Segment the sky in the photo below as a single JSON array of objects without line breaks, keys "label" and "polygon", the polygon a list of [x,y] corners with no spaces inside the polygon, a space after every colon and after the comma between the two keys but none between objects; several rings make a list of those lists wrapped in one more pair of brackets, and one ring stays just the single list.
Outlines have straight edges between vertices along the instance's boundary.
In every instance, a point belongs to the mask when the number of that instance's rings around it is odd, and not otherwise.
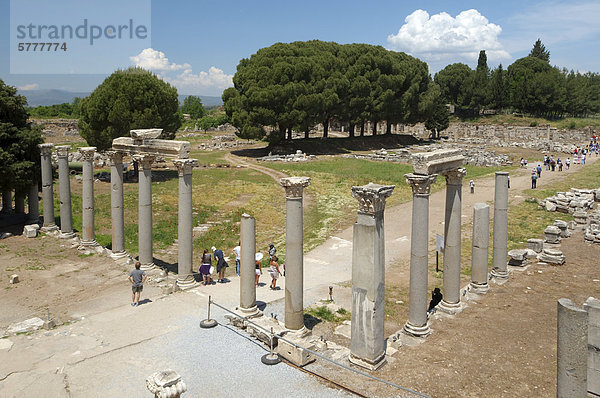
[{"label": "sky", "polygon": [[[538,37],[550,52],[550,64],[582,72],[600,72],[600,0],[566,1],[532,1],[528,0],[474,1],[352,0],[255,1],[97,0],[0,0],[0,79],[22,91],[36,89],[59,89],[77,92],[90,92],[115,69],[137,65],[151,70],[177,88],[180,94],[220,96],[225,88],[230,87],[239,61],[274,43],[316,39],[341,43],[364,43],[382,46],[390,50],[405,52],[428,63],[432,75],[451,63],[462,62],[475,68],[479,50],[486,50],[489,67],[495,67],[501,63],[505,68],[517,59],[527,55]],[[68,42],[68,49],[41,53],[17,51],[18,43],[36,36],[17,38],[17,26],[32,21],[38,25],[81,24],[84,18],[112,33],[113,27],[131,20],[147,29],[146,37],[113,39],[99,38],[90,46],[89,38],[78,40],[59,39],[54,42]]]}]

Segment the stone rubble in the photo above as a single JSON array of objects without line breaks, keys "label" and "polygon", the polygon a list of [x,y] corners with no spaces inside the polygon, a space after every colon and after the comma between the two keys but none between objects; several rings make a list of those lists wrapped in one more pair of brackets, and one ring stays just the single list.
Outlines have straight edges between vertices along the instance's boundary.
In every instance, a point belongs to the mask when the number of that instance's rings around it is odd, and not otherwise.
[{"label": "stone rubble", "polygon": [[538,261],[546,263],[556,265],[564,265],[566,258],[560,250],[554,249],[544,249],[542,253],[538,257]]},{"label": "stone rubble", "polygon": [[311,160],[318,158],[314,155],[308,155],[304,153],[303,154],[301,150],[297,150],[295,154],[283,155],[275,155],[269,152],[269,155],[256,159],[262,161],[273,161],[294,162],[301,162]]}]

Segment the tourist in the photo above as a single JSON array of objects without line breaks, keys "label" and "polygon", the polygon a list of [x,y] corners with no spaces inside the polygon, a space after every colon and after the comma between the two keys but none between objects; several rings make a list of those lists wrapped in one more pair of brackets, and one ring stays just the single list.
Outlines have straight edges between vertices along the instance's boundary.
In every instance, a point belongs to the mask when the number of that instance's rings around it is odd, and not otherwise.
[{"label": "tourist", "polygon": [[262,258],[263,260],[263,254],[261,253],[256,253],[255,259],[255,263],[256,287],[260,286],[259,285],[259,279],[262,274],[261,263]]},{"label": "tourist", "polygon": [[132,301],[131,306],[135,307],[139,305],[139,301],[141,293],[143,289],[143,284],[146,280],[147,276],[144,270],[140,270],[141,264],[138,260],[135,264],[135,269],[131,271],[128,278],[132,285]]},{"label": "tourist", "polygon": [[278,280],[280,274],[280,270],[278,264],[278,259],[275,255],[271,257],[269,273],[271,275],[272,279],[272,281],[270,287],[271,290],[276,290],[276,286],[277,278]]},{"label": "tourist", "polygon": [[569,170],[571,161],[570,158],[571,157],[568,157],[565,162],[567,170]]},{"label": "tourist", "polygon": [[200,270],[199,271],[202,276],[203,280],[203,285],[205,286],[210,284],[210,276],[211,272],[212,256],[208,251],[207,249],[204,249],[202,257],[201,262]]},{"label": "tourist", "polygon": [[586,157],[586,153],[583,153],[582,156],[582,164],[585,165]]},{"label": "tourist", "polygon": [[432,292],[432,298],[429,304],[428,313],[429,314],[433,312],[435,308],[441,301],[443,297],[443,296],[439,288],[436,287]]},{"label": "tourist", "polygon": [[531,183],[532,189],[535,189],[536,187],[538,176],[538,174],[535,168],[532,170],[531,179]]},{"label": "tourist", "polygon": [[276,249],[273,243],[269,244],[269,248],[268,253],[269,251],[269,257],[270,259],[275,256],[276,250]]},{"label": "tourist", "polygon": [[520,166],[521,168],[525,166],[524,159],[525,158],[521,157],[520,162]]},{"label": "tourist", "polygon": [[557,159],[558,171],[560,172],[562,171],[563,165],[562,160],[561,162],[560,158]]},{"label": "tourist", "polygon": [[507,188],[510,188],[510,175],[508,175],[507,178]]},{"label": "tourist", "polygon": [[469,183],[470,189],[470,193],[473,194],[474,194],[474,181],[472,180],[471,179]]},{"label": "tourist", "polygon": [[536,170],[537,172],[537,177],[540,178],[541,178],[542,167],[541,167],[539,163]]},{"label": "tourist", "polygon": [[241,246],[240,248],[241,242],[238,242],[238,246],[234,247],[233,251],[233,255],[234,253],[236,257],[236,270],[237,276],[240,276],[240,268],[241,250]]},{"label": "tourist", "polygon": [[556,163],[554,159],[551,158],[550,163],[551,171],[554,172],[556,167]]},{"label": "tourist", "polygon": [[225,261],[223,251],[213,246],[211,249],[213,252],[214,257],[217,262],[217,266],[216,266],[218,277],[218,283],[224,283],[225,279],[224,274],[225,274],[225,270],[228,266],[227,262]]}]

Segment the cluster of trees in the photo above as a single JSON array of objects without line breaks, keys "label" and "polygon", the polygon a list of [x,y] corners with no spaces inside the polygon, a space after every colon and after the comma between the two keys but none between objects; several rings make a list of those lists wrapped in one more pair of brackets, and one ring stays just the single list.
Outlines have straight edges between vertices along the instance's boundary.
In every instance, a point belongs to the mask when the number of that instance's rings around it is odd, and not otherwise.
[{"label": "cluster of trees", "polygon": [[167,139],[173,139],[176,132],[182,123],[182,115],[180,111],[177,90],[169,84],[155,76],[152,72],[137,67],[133,67],[125,70],[118,70],[108,77],[87,97],[81,101],[81,116],[79,120],[80,135],[85,139],[89,145],[94,146],[101,150],[110,149],[114,138],[129,135],[131,129],[162,128],[163,132],[160,138]]},{"label": "cluster of trees", "polygon": [[291,137],[291,130],[303,131],[307,134],[316,125],[321,123],[324,129],[323,136],[327,138],[329,123],[334,119],[349,126],[350,135],[354,136],[356,126],[363,135],[365,121],[371,121],[375,127],[378,121],[387,121],[387,132],[391,133],[391,125],[395,123],[414,123],[434,116],[440,119],[438,125],[443,126],[448,117],[445,106],[440,101],[440,88],[431,80],[426,63],[404,53],[389,51],[380,46],[361,44],[341,44],[316,41],[279,43],[260,50],[249,58],[241,60],[233,79],[234,87],[225,90],[222,96],[226,113],[232,124],[238,128],[240,137],[259,139],[266,136],[271,142]]},{"label": "cluster of trees", "polygon": [[435,75],[434,80],[440,87],[443,101],[455,105],[458,113],[464,115],[478,115],[483,109],[509,109],[535,116],[555,119],[567,116],[586,117],[600,111],[600,75],[593,73],[582,74],[551,66],[549,62],[550,54],[538,38],[528,56],[517,60],[505,70],[501,65],[491,71],[488,67],[485,51],[480,51],[477,68],[473,70],[465,64],[457,63],[449,65]]},{"label": "cluster of trees", "polygon": [[15,87],[7,85],[0,78],[0,191],[15,189],[22,192],[26,192],[33,182],[37,180],[40,172],[40,152],[37,144],[43,143],[41,128],[32,126],[27,122],[28,114],[26,107],[27,101],[24,96],[18,95]]},{"label": "cluster of trees", "polygon": [[46,106],[29,107],[28,111],[31,117],[38,118],[51,118],[55,117],[68,118],[79,118],[80,114],[81,104],[82,98],[77,97],[73,99],[72,103],[67,103],[57,104]]}]

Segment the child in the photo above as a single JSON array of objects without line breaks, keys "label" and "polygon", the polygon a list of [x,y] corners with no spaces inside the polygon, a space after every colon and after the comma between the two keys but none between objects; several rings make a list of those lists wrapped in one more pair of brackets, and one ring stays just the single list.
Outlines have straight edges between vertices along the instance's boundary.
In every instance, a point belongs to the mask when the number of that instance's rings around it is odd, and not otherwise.
[{"label": "child", "polygon": [[272,278],[271,287],[270,285],[271,290],[276,290],[276,286],[277,278],[278,280],[280,274],[280,270],[278,264],[278,260],[277,256],[272,256],[270,263],[270,267],[269,272]]},{"label": "child", "polygon": [[259,279],[262,274],[261,265],[261,261],[263,257],[263,254],[261,253],[256,253],[255,260],[256,260],[255,263],[256,283],[256,287],[260,286],[259,285]]}]

